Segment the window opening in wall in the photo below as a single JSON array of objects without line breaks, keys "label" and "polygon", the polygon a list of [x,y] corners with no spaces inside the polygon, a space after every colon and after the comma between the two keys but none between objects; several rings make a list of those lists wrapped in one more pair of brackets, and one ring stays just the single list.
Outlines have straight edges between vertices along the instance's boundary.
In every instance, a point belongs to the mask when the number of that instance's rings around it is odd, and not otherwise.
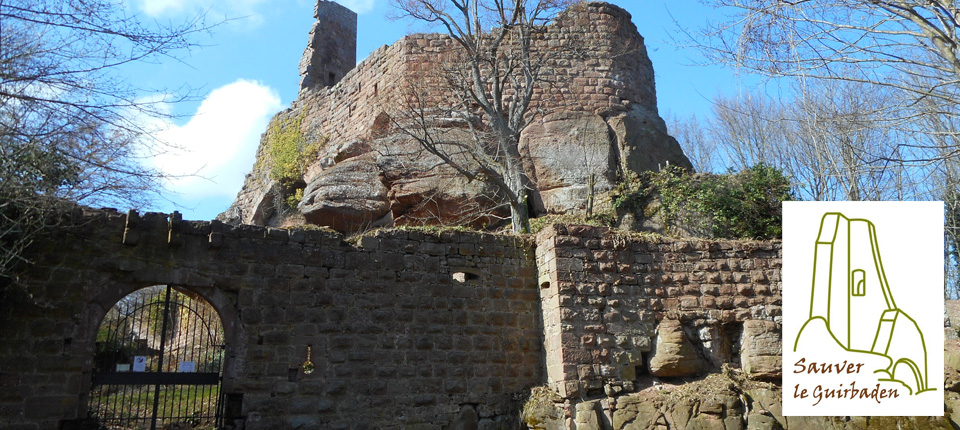
[{"label": "window opening in wall", "polygon": [[328,84],[329,86],[333,86],[336,82],[336,74],[331,72],[328,76]]},{"label": "window opening in wall", "polygon": [[865,284],[865,271],[861,269],[857,269],[852,272],[853,284],[853,296],[865,296],[866,291]]},{"label": "window opening in wall", "polygon": [[467,272],[459,271],[453,273],[453,278],[456,282],[463,283],[474,280],[479,279],[479,274]]},{"label": "window opening in wall", "polygon": [[141,289],[121,299],[108,312],[99,326],[95,343],[94,368],[88,404],[88,418],[101,429],[220,428],[222,424],[221,387],[225,346],[223,325],[214,307],[198,295],[188,290],[162,285]]}]

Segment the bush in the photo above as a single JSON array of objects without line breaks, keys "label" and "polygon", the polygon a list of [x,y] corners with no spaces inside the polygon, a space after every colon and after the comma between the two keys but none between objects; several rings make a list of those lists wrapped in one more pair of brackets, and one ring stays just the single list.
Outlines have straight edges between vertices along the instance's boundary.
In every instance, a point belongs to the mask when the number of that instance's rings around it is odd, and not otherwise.
[{"label": "bush", "polygon": [[260,171],[268,167],[268,176],[280,184],[284,202],[291,208],[295,208],[302,199],[304,188],[306,184],[303,177],[307,168],[316,158],[321,147],[326,143],[326,139],[318,139],[311,142],[302,135],[302,125],[305,115],[304,111],[297,116],[293,117],[279,115],[272,120],[268,127],[261,155],[256,164],[255,168]]},{"label": "bush", "polygon": [[[689,230],[698,230],[714,238],[745,239],[771,239],[781,237],[781,201],[793,200],[788,178],[778,169],[760,164],[735,174],[717,175],[693,174],[679,167],[671,166],[659,172],[644,172],[640,177],[638,183],[622,185],[614,202],[614,208],[640,213],[648,219],[658,215],[668,233],[676,234],[679,227],[685,227]],[[659,206],[648,204],[655,196],[659,196]]]}]

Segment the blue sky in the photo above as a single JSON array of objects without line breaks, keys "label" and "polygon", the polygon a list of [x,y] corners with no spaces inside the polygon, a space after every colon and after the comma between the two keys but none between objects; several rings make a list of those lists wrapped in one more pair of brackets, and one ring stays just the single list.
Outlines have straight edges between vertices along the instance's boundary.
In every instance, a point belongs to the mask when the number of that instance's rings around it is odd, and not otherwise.
[{"label": "blue sky", "polygon": [[[210,220],[228,207],[242,186],[244,176],[252,167],[259,138],[271,116],[290,105],[298,92],[298,66],[313,20],[312,13],[315,2],[311,0],[127,0],[128,7],[148,19],[177,22],[205,9],[210,19],[233,18],[199,41],[204,46],[194,50],[179,61],[135,65],[128,70],[130,83],[142,88],[178,88],[184,85],[201,89],[201,99],[170,107],[179,118],[172,121],[156,123],[160,136],[180,146],[183,150],[170,152],[154,160],[156,166],[170,174],[199,174],[167,183],[169,201],[159,201],[152,210],[183,212],[185,219]],[[737,91],[739,79],[735,71],[719,67],[696,66],[699,60],[694,50],[676,46],[674,40],[680,28],[697,28],[718,12],[700,4],[698,0],[648,1],[642,0],[611,0],[629,11],[645,41],[655,69],[660,116],[706,114],[710,109],[710,99],[719,92],[728,93]],[[392,21],[387,18],[391,11],[389,0],[338,0],[358,13],[358,60],[362,60],[377,47],[395,42],[405,34],[426,29],[408,21]]]}]

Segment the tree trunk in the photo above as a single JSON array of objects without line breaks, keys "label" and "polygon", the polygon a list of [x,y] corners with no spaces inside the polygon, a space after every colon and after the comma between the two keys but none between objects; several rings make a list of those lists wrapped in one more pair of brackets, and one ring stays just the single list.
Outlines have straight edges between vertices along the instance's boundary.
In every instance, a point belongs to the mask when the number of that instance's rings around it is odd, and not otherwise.
[{"label": "tree trunk", "polygon": [[507,138],[501,140],[501,147],[505,148],[507,153],[506,159],[507,175],[507,183],[514,196],[510,202],[512,231],[516,233],[529,233],[529,211],[527,203],[527,198],[528,194],[527,189],[528,182],[522,164],[517,143],[517,139],[512,139]]},{"label": "tree trunk", "polygon": [[529,212],[526,200],[527,193],[524,189],[518,197],[518,200],[522,199],[522,201],[514,201],[510,203],[512,231],[516,233],[530,233]]}]

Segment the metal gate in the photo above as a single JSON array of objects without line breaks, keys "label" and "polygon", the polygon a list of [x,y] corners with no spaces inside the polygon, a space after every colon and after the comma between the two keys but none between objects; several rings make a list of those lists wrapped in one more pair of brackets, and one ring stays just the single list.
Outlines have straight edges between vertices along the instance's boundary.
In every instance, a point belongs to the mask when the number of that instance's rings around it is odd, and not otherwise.
[{"label": "metal gate", "polygon": [[101,429],[147,430],[168,429],[219,429],[221,425],[221,384],[225,345],[222,324],[216,310],[198,295],[169,286],[155,286],[140,290],[125,297],[108,312],[98,329],[94,361],[95,366],[88,406],[90,419],[96,421]]}]

